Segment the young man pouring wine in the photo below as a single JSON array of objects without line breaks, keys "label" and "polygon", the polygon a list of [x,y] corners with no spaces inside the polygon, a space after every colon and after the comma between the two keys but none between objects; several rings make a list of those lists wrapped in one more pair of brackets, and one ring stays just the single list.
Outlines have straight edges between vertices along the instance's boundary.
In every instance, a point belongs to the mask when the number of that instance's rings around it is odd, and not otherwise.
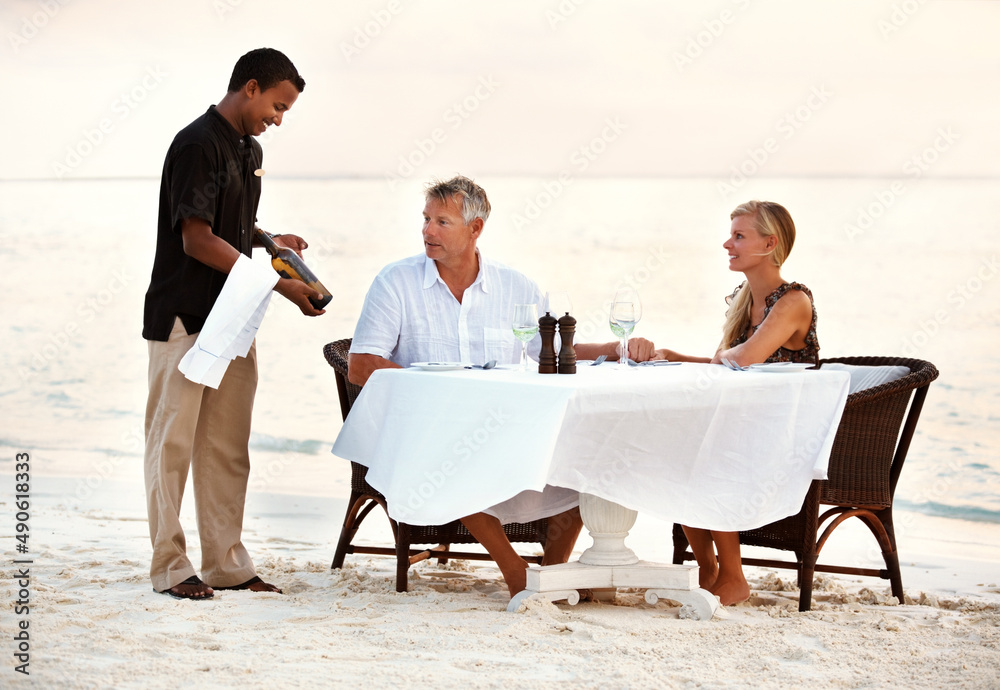
[{"label": "young man pouring wine", "polygon": [[[257,375],[255,348],[251,343],[245,357],[233,358],[216,389],[188,380],[177,367],[196,340],[241,255],[249,257],[255,243],[256,215],[261,189],[262,149],[255,139],[271,125],[278,126],[304,88],[304,81],[288,57],[276,50],[264,48],[251,51],[238,60],[224,98],[176,135],[167,153],[161,178],[156,247],[150,284],[145,299],[143,334],[149,348],[149,394],[146,413],[145,477],[149,526],[153,552],[150,575],[155,590],[181,599],[211,599],[214,588],[281,593],[276,586],[261,581],[240,539],[249,470],[248,440]],[[201,580],[188,557],[179,511],[189,469],[192,475],[201,552]],[[274,290],[294,303],[306,316],[320,316],[320,292],[302,280],[279,278]],[[308,246],[301,237],[283,233],[272,241],[299,253]]]}]

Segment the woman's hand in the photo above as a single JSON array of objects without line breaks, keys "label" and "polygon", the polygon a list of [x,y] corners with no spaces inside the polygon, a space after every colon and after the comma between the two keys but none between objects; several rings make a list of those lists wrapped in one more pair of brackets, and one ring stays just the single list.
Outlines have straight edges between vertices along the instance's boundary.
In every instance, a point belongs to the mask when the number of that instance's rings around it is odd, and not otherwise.
[{"label": "woman's hand", "polygon": [[653,360],[663,360],[675,362],[709,363],[711,359],[707,357],[692,356],[686,355],[680,353],[666,348],[662,348],[654,351],[650,359]]},{"label": "woman's hand", "polygon": [[[602,355],[610,359],[621,359],[621,341],[603,343],[581,343],[575,344],[577,359],[592,360]],[[629,357],[634,361],[645,361],[652,358],[655,351],[653,343],[643,338],[629,338]]]}]

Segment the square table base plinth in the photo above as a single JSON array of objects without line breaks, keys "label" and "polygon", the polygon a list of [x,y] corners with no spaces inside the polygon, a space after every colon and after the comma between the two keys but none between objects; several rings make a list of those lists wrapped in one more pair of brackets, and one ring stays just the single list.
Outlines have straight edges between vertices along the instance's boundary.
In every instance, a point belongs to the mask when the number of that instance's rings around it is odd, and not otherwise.
[{"label": "square table base plinth", "polygon": [[629,565],[594,566],[575,562],[527,569],[526,589],[513,597],[507,608],[507,612],[516,612],[526,600],[565,601],[574,606],[580,599],[580,590],[614,590],[621,587],[646,589],[645,596],[647,603],[654,604],[661,598],[681,602],[680,617],[701,620],[711,619],[719,605],[717,597],[698,587],[698,566],[662,564],[642,561]]}]

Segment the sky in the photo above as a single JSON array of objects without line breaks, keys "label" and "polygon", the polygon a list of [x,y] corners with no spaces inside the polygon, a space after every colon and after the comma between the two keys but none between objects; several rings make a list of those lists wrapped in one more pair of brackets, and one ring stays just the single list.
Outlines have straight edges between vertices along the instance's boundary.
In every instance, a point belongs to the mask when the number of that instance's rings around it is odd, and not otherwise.
[{"label": "sky", "polygon": [[579,0],[497,1],[374,0],[349,2],[234,0],[0,0],[0,90],[7,105],[8,126],[0,137],[0,179],[157,177],[172,136],[223,96],[235,61],[250,49],[267,45],[287,53],[307,82],[305,90],[280,127],[262,136],[267,173],[280,177],[381,177],[391,181],[437,174],[556,176],[863,176],[994,177],[1000,175],[1000,2],[955,0],[830,1],[720,0],[699,3]]}]

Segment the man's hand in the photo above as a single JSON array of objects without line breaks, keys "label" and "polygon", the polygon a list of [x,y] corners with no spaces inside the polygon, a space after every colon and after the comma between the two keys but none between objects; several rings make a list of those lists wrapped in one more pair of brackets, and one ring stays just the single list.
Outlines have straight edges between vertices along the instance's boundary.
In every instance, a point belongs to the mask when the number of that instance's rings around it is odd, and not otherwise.
[{"label": "man's hand", "polygon": [[307,243],[303,238],[293,234],[281,234],[273,238],[275,244],[292,249],[302,259],[302,251],[309,247]]},{"label": "man's hand", "polygon": [[[654,358],[656,352],[653,342],[641,337],[630,338],[628,342],[629,358],[636,362],[646,361]],[[620,343],[617,349],[620,357]]]},{"label": "man's hand", "polygon": [[279,278],[278,282],[273,289],[296,305],[304,315],[311,316],[316,316],[324,314],[325,310],[316,310],[309,301],[310,297],[317,299],[321,298],[321,293],[297,279]]},{"label": "man's hand", "polygon": [[[600,356],[617,359],[621,359],[621,341],[616,341],[604,343],[578,343],[574,345],[578,359],[585,360],[592,360]],[[653,342],[639,337],[629,340],[629,353],[632,360],[638,362],[645,361],[654,358],[655,350]]]}]

